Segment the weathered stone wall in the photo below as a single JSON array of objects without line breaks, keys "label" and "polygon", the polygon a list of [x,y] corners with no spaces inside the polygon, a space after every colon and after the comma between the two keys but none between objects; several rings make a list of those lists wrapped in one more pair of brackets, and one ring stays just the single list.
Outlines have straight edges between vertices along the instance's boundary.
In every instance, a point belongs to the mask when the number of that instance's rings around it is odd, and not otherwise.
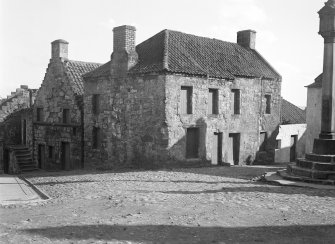
[{"label": "weathered stone wall", "polygon": [[313,145],[314,141],[315,138],[319,138],[319,134],[321,133],[321,114],[322,108],[321,110],[322,98],[322,88],[320,87],[318,88],[308,88],[307,93],[307,98],[306,119],[307,126],[306,135],[306,153],[311,153],[313,149]]},{"label": "weathered stone wall", "polygon": [[[233,81],[228,81],[217,79],[211,79],[171,75],[167,76],[166,89],[166,115],[168,127],[169,143],[169,153],[172,158],[179,161],[186,161],[186,129],[190,127],[199,127],[200,131],[199,159],[203,161],[211,161],[212,155],[214,133],[221,132],[223,137],[222,149],[224,162],[232,163],[229,157],[229,133],[240,133],[240,163],[250,163],[255,157],[259,147],[259,135],[260,131],[266,131],[271,134],[279,123],[280,95],[280,82],[275,82],[256,79],[250,79],[238,78]],[[180,90],[181,86],[190,86],[193,88],[192,105],[193,103],[193,114],[180,114]],[[208,90],[214,88],[219,90],[219,113],[216,115],[207,115],[208,97]],[[240,115],[233,114],[232,107],[232,89],[240,89]],[[272,112],[269,116],[264,114],[265,109],[265,105],[263,97],[265,92],[272,94]],[[274,150],[274,144],[271,142],[268,147],[268,151]]]},{"label": "weathered stone wall", "polygon": [[[85,110],[84,114],[85,134],[85,166],[90,167],[102,167],[109,168],[127,166],[141,167],[155,162],[160,158],[161,152],[165,147],[166,141],[164,129],[164,103],[165,99],[164,84],[165,80],[163,75],[148,75],[139,77],[130,77],[122,79],[108,78],[102,78],[85,82],[85,94],[84,98]],[[92,134],[93,126],[100,128],[101,134],[101,142],[97,149],[92,149]],[[100,112],[97,116],[92,113],[92,94],[100,94]]]},{"label": "weathered stone wall", "polygon": [[[71,87],[71,85],[66,75],[62,59],[51,59],[44,79],[36,98],[34,113],[34,137],[35,141],[34,152],[34,157],[38,158],[38,145],[40,144],[45,145],[45,167],[51,169],[61,169],[61,142],[70,142],[71,158],[71,162],[70,169],[76,168],[80,168],[82,164],[81,149],[81,137],[82,129],[81,122],[80,97],[76,97]],[[70,123],[63,123],[63,109],[70,109]],[[37,123],[37,108],[43,108],[43,121]],[[54,151],[52,159],[48,157],[48,146],[52,146]]]}]

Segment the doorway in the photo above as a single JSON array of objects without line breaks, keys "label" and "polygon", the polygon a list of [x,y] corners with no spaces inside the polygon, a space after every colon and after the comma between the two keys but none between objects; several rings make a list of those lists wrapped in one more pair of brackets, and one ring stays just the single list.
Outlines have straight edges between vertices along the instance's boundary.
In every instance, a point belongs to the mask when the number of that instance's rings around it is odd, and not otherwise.
[{"label": "doorway", "polygon": [[214,135],[212,141],[212,165],[220,165],[222,162],[222,133],[214,133]]},{"label": "doorway", "polygon": [[70,168],[70,143],[68,142],[62,142],[61,145],[61,166],[62,170],[69,170]]},{"label": "doorway", "polygon": [[27,144],[27,122],[24,118],[24,120],[22,120],[22,144],[25,145]]},{"label": "doorway", "polygon": [[38,168],[40,169],[44,169],[45,163],[45,145],[41,144],[39,144],[38,147]]},{"label": "doorway", "polygon": [[291,135],[290,150],[290,162],[294,162],[296,159],[296,153],[297,139],[297,135]]},{"label": "doorway", "polygon": [[187,128],[186,141],[186,158],[197,158],[199,157],[198,153],[199,147],[199,128]]},{"label": "doorway", "polygon": [[228,156],[228,161],[230,164],[237,165],[239,164],[240,143],[240,133],[230,133],[229,135],[229,139]]},{"label": "doorway", "polygon": [[9,151],[8,149],[4,149],[4,173],[7,174],[9,173],[9,161],[10,159],[9,155]]}]

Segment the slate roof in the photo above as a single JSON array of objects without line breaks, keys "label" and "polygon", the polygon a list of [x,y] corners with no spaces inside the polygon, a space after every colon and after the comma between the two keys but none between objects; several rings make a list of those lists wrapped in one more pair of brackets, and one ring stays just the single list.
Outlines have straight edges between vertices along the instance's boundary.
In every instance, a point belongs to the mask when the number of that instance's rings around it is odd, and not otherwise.
[{"label": "slate roof", "polygon": [[70,78],[70,83],[72,87],[75,94],[79,95],[83,95],[84,91],[84,88],[82,76],[83,75],[98,68],[98,67],[102,65],[98,63],[85,62],[81,61],[68,60],[64,62],[67,72],[67,73]]},{"label": "slate roof", "polygon": [[305,124],[306,122],[306,111],[301,109],[288,101],[282,98],[281,111],[281,124]]},{"label": "slate roof", "polygon": [[[132,74],[142,74],[156,72],[166,72],[213,77],[216,78],[233,79],[237,76],[250,77],[262,77],[272,79],[280,79],[281,77],[259,53],[255,50],[245,48],[237,44],[214,39],[207,38],[170,30],[164,30],[136,46],[136,50],[139,56],[139,62],[128,72]],[[85,75],[84,77],[95,77],[109,75],[110,66],[110,61],[96,70]]]},{"label": "slate roof", "polygon": [[307,86],[304,87],[311,88],[321,88],[322,86],[322,82],[323,74],[321,73],[315,80],[315,82]]}]

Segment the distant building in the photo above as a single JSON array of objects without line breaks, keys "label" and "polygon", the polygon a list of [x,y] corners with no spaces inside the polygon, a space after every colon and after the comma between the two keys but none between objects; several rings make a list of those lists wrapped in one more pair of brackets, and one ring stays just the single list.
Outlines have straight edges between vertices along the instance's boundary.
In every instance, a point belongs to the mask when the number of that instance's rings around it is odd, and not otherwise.
[{"label": "distant building", "polygon": [[73,169],[83,167],[83,146],[84,142],[83,127],[83,86],[82,75],[97,68],[101,64],[78,61],[68,60],[68,42],[61,40],[57,40],[52,43],[52,55],[43,81],[38,91],[34,108],[34,158],[37,159],[38,167],[45,169]]},{"label": "distant building", "polygon": [[306,137],[306,151],[307,153],[311,153],[313,149],[313,147],[314,139],[319,137],[319,136],[321,129],[321,124],[322,90],[322,74],[320,74],[315,80],[315,82],[307,86],[307,97],[306,120],[307,124]]},{"label": "distant building", "polygon": [[114,27],[114,46],[110,61],[93,71],[84,75],[84,83],[85,166],[112,168],[118,166],[129,166],[140,167],[174,163],[181,165],[206,163],[217,164],[225,163],[234,164],[247,164],[257,160],[267,162],[274,162],[277,127],[280,122],[281,86],[281,77],[255,49],[255,31],[248,30],[237,32],[237,44],[168,30],[163,30],[135,47],[135,27],[129,26]]},{"label": "distant building", "polygon": [[302,158],[305,154],[306,136],[306,115],[305,111],[284,99],[282,99],[281,114],[281,122],[279,126],[278,133],[276,139],[275,162],[294,162],[298,158]]}]

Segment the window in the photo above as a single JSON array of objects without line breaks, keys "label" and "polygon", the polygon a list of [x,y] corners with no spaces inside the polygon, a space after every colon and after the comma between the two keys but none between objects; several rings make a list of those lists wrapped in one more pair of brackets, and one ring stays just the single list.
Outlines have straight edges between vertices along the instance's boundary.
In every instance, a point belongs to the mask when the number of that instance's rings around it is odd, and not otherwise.
[{"label": "window", "polygon": [[43,119],[43,108],[37,108],[36,112],[37,110],[37,118],[36,118],[38,122],[39,122],[43,121],[44,117]]},{"label": "window", "polygon": [[93,149],[98,149],[100,145],[100,128],[96,127],[93,127],[92,134],[92,145]]},{"label": "window", "polygon": [[180,100],[181,108],[181,114],[192,114],[192,87],[182,86],[181,89],[181,102]]},{"label": "window", "polygon": [[240,90],[238,89],[232,89],[233,96],[232,100],[233,114],[240,114]]},{"label": "window", "polygon": [[93,94],[92,99],[92,113],[96,115],[100,113],[100,95],[98,94]]},{"label": "window", "polygon": [[77,134],[77,129],[78,128],[74,127],[72,129],[73,136],[76,136]]},{"label": "window", "polygon": [[276,145],[275,149],[281,149],[281,140],[276,140]]},{"label": "window", "polygon": [[187,129],[186,140],[186,158],[198,158],[199,136],[199,128],[189,128]]},{"label": "window", "polygon": [[266,102],[266,106],[265,113],[267,114],[271,114],[271,95],[265,95]]},{"label": "window", "polygon": [[52,146],[48,146],[48,155],[49,159],[52,159],[54,154],[54,147]]},{"label": "window", "polygon": [[267,133],[265,132],[261,132],[260,134],[260,138],[259,151],[266,151],[267,135]]},{"label": "window", "polygon": [[68,109],[63,109],[63,123],[70,123],[70,110]]},{"label": "window", "polygon": [[218,89],[209,89],[208,104],[208,114],[218,114]]}]

